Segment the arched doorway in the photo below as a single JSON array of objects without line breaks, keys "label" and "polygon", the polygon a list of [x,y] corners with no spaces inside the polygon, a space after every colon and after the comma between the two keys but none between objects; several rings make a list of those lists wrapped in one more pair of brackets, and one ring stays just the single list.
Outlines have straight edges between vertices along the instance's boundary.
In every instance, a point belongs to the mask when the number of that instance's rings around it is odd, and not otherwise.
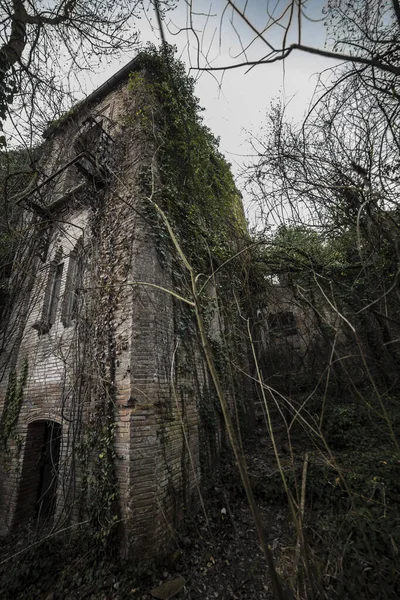
[{"label": "arched doorway", "polygon": [[57,488],[62,431],[60,423],[50,420],[33,421],[28,425],[20,483],[14,522],[16,526],[33,518],[43,521],[50,521],[54,515],[56,504]]}]

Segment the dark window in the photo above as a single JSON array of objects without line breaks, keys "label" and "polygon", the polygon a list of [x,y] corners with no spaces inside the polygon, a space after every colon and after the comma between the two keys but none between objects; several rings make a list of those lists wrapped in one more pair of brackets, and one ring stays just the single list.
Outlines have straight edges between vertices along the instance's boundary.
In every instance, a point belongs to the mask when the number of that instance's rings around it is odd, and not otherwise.
[{"label": "dark window", "polygon": [[48,321],[50,325],[54,324],[56,320],[57,309],[60,298],[60,294],[62,278],[64,263],[59,263],[56,267],[52,288],[48,312]]},{"label": "dark window", "polygon": [[79,159],[75,164],[79,171],[85,175],[88,179],[102,180],[107,178],[108,174],[106,167],[111,157],[112,151],[112,139],[103,128],[103,124],[101,120],[97,121],[94,117],[89,117],[82,125],[79,133],[74,143],[74,150],[79,154]]},{"label": "dark window", "polygon": [[285,311],[287,312],[281,311],[283,312],[272,313],[268,316],[267,320],[268,324],[269,332],[274,335],[279,336],[279,335],[286,336],[293,335],[297,334],[297,329],[295,316],[293,312]]},{"label": "dark window", "polygon": [[62,310],[62,322],[65,327],[69,326],[78,316],[79,308],[79,300],[82,286],[83,274],[83,259],[82,246],[81,242],[78,242],[77,246],[71,254],[69,260],[67,278]]},{"label": "dark window", "polygon": [[33,251],[35,255],[39,257],[42,263],[45,263],[49,247],[51,234],[51,225],[48,220],[41,216],[36,216],[35,231],[36,234],[35,239],[35,246]]},{"label": "dark window", "polygon": [[92,117],[90,117],[81,125],[80,130],[74,142],[74,147],[77,152],[81,152],[87,150],[93,150],[93,147],[97,147],[103,131],[102,125],[102,121],[97,121]]},{"label": "dark window", "polygon": [[76,319],[78,315],[78,305],[81,282],[82,267],[81,266],[81,259],[74,259],[73,287],[71,291],[71,312],[70,310],[71,319]]},{"label": "dark window", "polygon": [[37,499],[35,509],[36,515],[40,518],[51,518],[55,512],[56,502],[57,479],[58,473],[60,448],[61,434],[61,425],[52,421],[46,421],[45,426],[44,435],[39,464],[40,468],[40,474]]}]

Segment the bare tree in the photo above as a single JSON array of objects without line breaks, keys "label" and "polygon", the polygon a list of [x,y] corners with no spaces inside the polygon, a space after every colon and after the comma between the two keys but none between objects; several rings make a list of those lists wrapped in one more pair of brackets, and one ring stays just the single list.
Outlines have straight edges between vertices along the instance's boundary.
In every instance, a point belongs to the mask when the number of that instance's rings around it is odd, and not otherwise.
[{"label": "bare tree", "polygon": [[18,112],[28,124],[34,121],[43,127],[49,119],[60,114],[66,106],[65,97],[70,96],[79,83],[76,76],[86,70],[91,69],[105,57],[118,56],[121,52],[132,50],[138,43],[138,33],[134,28],[134,19],[143,8],[141,0],[84,0],[60,0],[56,1],[28,0],[0,0],[0,120],[4,120],[12,103],[14,111],[9,116],[13,120]]},{"label": "bare tree", "polygon": [[[283,60],[296,51],[309,53],[372,68],[380,72],[399,75],[398,50],[400,19],[400,6],[398,0],[385,0],[378,2],[371,0],[327,0],[325,5],[316,0],[284,0],[260,2],[256,0],[249,0],[243,3],[233,0],[225,0],[216,7],[210,3],[208,10],[203,3],[187,2],[186,24],[182,26],[173,19],[166,23],[172,35],[186,33],[189,53],[194,68],[209,71],[221,71],[243,67],[251,67]],[[317,37],[317,44],[308,43],[318,31],[318,23],[328,29],[327,43]],[[218,54],[223,55],[222,59],[212,54],[215,50],[214,43],[218,40]],[[229,45],[229,59],[225,59]]]}]

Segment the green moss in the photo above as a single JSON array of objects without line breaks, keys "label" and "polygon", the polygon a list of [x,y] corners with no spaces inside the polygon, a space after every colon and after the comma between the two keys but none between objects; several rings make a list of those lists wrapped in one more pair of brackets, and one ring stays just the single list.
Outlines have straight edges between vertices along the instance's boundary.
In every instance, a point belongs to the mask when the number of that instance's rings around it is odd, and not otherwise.
[{"label": "green moss", "polygon": [[28,362],[26,359],[21,369],[19,376],[15,370],[12,370],[9,376],[9,380],[5,398],[4,407],[0,423],[0,433],[1,445],[3,449],[6,449],[8,444],[8,440],[13,437],[18,421],[23,399],[23,393],[27,378],[28,372]]},{"label": "green moss", "polygon": [[135,96],[143,96],[143,106],[135,108],[135,112],[128,117],[140,124],[141,129],[154,135],[159,179],[156,191],[156,199],[166,212],[184,250],[192,264],[200,270],[209,266],[211,256],[213,260],[222,261],[229,257],[247,234],[247,228],[240,195],[236,187],[228,164],[218,149],[218,141],[202,121],[200,106],[194,92],[194,80],[186,74],[184,64],[174,59],[172,47],[166,48],[164,52],[159,52],[151,45],[141,56],[143,71],[133,73],[130,78],[129,87]]},{"label": "green moss", "polygon": [[59,118],[53,120],[45,131],[43,137],[48,138],[52,136],[56,131],[60,129],[74,117],[75,117],[81,107],[81,103],[77,103],[77,104],[73,106],[68,110],[62,114]]}]

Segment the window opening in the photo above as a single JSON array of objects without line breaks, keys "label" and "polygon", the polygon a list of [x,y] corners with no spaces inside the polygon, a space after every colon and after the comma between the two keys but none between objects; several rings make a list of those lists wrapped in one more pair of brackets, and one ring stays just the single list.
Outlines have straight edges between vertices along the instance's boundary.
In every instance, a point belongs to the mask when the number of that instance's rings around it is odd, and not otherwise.
[{"label": "window opening", "polygon": [[277,336],[281,335],[284,336],[288,336],[297,334],[297,330],[296,319],[294,313],[289,311],[283,311],[279,312],[270,314],[267,319],[268,327],[270,334]]},{"label": "window opening", "polygon": [[111,157],[112,149],[112,137],[103,129],[103,120],[97,120],[93,117],[89,117],[81,126],[80,131],[74,143],[74,148],[79,156],[79,160],[75,163],[78,170],[91,180],[98,180],[102,181],[108,179],[108,172],[106,167]]},{"label": "window opening", "polygon": [[57,252],[54,259],[49,266],[49,272],[47,282],[44,293],[43,305],[41,318],[33,323],[32,327],[38,331],[39,335],[42,335],[48,333],[51,327],[55,322],[56,320],[58,304],[60,297],[64,264],[65,263],[59,261],[64,255],[61,247]]},{"label": "window opening", "polygon": [[56,268],[55,272],[50,300],[48,315],[48,321],[50,325],[54,324],[56,320],[57,309],[60,297],[60,292],[61,288],[62,278],[64,263],[59,263]]},{"label": "window opening", "polygon": [[72,302],[70,314],[72,320],[76,319],[78,315],[78,303],[80,290],[82,269],[81,262],[81,258],[75,259],[74,260],[73,286],[72,293]]},{"label": "window opening", "polygon": [[52,227],[50,221],[38,215],[35,225],[36,233],[34,251],[34,255],[39,257],[40,260],[43,264],[46,261],[49,247]]},{"label": "window opening", "polygon": [[79,310],[79,300],[82,286],[83,274],[83,254],[82,256],[83,247],[81,241],[79,241],[74,250],[70,255],[68,269],[66,284],[62,310],[62,321],[64,326],[67,327],[71,324],[71,322],[77,319]]}]

